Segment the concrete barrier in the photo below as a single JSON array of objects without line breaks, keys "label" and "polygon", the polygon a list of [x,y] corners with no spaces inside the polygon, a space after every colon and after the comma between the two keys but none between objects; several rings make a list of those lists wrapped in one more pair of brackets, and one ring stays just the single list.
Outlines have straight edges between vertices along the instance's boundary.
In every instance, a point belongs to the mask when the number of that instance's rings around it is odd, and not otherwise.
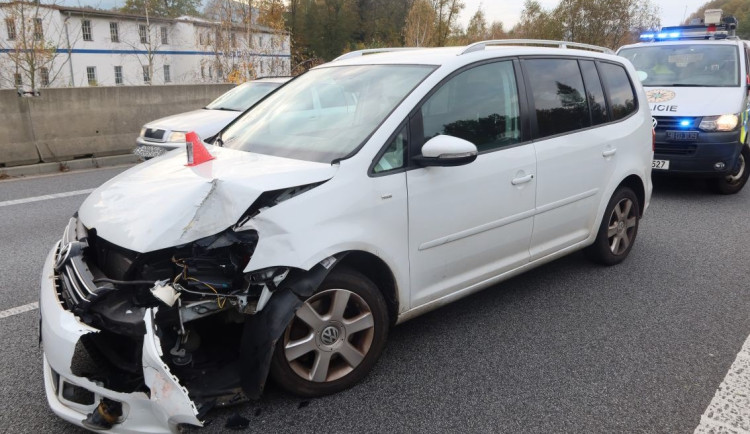
[{"label": "concrete barrier", "polygon": [[129,153],[135,146],[135,140],[143,124],[158,118],[200,108],[231,88],[231,84],[203,85],[133,86],[42,89],[38,97],[19,97],[15,90],[0,89],[0,168],[42,162],[53,162],[88,157],[96,157]]}]

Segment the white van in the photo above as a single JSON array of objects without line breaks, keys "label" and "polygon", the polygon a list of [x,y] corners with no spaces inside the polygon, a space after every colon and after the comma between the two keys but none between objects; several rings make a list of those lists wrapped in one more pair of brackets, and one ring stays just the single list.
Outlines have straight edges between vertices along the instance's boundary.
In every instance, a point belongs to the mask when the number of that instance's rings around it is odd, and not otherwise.
[{"label": "white van", "polygon": [[77,425],[123,433],[177,431],[179,424],[199,425],[210,408],[259,397],[269,374],[286,391],[303,396],[318,396],[340,391],[357,383],[372,369],[385,345],[390,327],[582,248],[590,259],[609,266],[624,261],[634,246],[641,217],[651,198],[652,125],[645,95],[631,63],[607,49],[562,42],[553,48],[520,46],[529,41],[488,41],[467,46],[367,54],[356,52],[308,71],[274,92],[219,133],[211,147],[186,134],[192,145],[135,166],[95,190],[70,220],[61,240],[51,250],[44,267],[40,303],[45,385],[50,406],[56,414]]},{"label": "white van", "polygon": [[742,189],[750,174],[747,165],[750,161],[750,151],[747,142],[748,100],[750,81],[748,74],[748,43],[734,36],[737,20],[732,17],[720,18],[721,10],[707,10],[704,22],[700,24],[664,28],[660,31],[646,33],[640,36],[646,42],[620,47],[618,54],[630,60],[636,68],[646,92],[652,113],[656,136],[653,169],[655,173],[671,175],[684,175],[707,178],[712,189],[721,194],[734,194]]}]

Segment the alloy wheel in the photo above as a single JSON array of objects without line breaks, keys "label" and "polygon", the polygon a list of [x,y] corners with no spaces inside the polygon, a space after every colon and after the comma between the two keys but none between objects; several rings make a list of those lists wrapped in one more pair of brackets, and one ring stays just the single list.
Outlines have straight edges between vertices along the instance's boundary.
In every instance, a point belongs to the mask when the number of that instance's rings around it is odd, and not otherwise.
[{"label": "alloy wheel", "polygon": [[330,382],[341,378],[352,372],[363,360],[372,345],[374,336],[374,321],[371,309],[362,297],[345,289],[329,289],[311,296],[296,312],[294,318],[283,335],[284,355],[292,370],[303,379],[314,382]]},{"label": "alloy wheel", "polygon": [[628,248],[633,241],[635,229],[637,222],[637,217],[635,214],[635,208],[631,199],[627,198],[623,198],[614,207],[609,220],[608,230],[607,235],[611,252],[615,255],[623,254]]}]

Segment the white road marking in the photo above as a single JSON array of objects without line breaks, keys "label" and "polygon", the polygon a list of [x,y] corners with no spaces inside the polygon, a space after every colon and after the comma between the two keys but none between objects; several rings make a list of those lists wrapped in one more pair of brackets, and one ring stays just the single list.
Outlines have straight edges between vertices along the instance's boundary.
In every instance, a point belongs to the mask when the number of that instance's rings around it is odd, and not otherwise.
[{"label": "white road marking", "polygon": [[66,197],[88,194],[94,191],[96,189],[91,189],[79,190],[67,192],[38,196],[12,200],[4,201],[0,202],[0,207],[22,204],[33,202],[48,200]]},{"label": "white road marking", "polygon": [[743,346],[701,418],[700,423],[695,430],[695,434],[714,433],[727,433],[750,434],[750,335]]},{"label": "white road marking", "polygon": [[16,307],[2,311],[0,311],[0,319],[16,315],[37,309],[38,309],[38,302],[33,302],[28,304]]}]

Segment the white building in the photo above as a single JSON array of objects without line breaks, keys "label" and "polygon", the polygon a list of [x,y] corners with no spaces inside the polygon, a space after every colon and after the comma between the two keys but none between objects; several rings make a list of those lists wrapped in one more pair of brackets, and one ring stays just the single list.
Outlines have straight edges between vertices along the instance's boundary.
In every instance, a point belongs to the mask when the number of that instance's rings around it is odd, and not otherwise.
[{"label": "white building", "polygon": [[72,8],[21,2],[0,3],[0,88],[30,88],[33,80],[34,87],[99,86],[214,82],[226,81],[231,77],[235,82],[262,76],[290,75],[290,34],[255,25],[245,28],[187,16],[174,19],[156,18],[83,8]]}]

